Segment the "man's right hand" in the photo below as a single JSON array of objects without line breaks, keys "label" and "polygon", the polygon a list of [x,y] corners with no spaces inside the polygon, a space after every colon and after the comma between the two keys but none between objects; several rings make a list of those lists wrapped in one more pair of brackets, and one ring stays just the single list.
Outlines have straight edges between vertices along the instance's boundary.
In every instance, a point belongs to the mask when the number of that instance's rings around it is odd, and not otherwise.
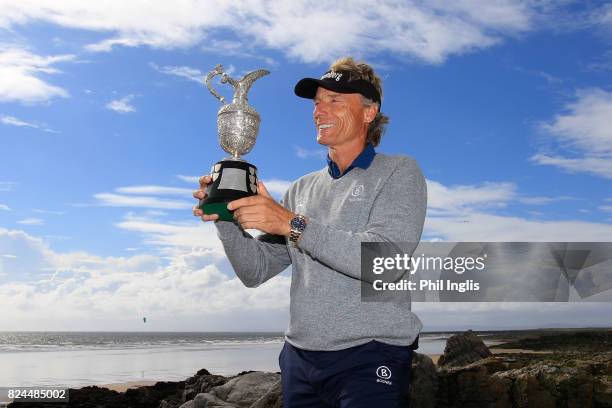
[{"label": "man's right hand", "polygon": [[193,191],[193,197],[199,200],[198,205],[193,207],[193,215],[196,216],[201,217],[202,221],[214,221],[218,220],[219,216],[218,214],[211,214],[213,215],[204,214],[202,210],[199,207],[202,201],[206,198],[207,194],[206,192],[208,186],[212,181],[211,175],[206,175],[199,178],[200,189]]}]

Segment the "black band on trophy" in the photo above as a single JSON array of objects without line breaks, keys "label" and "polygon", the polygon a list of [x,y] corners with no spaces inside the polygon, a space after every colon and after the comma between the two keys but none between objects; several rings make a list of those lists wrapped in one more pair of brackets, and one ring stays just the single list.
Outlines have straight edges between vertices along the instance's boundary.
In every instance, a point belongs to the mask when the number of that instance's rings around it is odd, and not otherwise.
[{"label": "black band on trophy", "polygon": [[240,198],[257,194],[257,168],[251,164],[244,161],[224,160],[215,164],[211,170],[212,183],[210,185],[207,200],[210,203],[226,202]]}]

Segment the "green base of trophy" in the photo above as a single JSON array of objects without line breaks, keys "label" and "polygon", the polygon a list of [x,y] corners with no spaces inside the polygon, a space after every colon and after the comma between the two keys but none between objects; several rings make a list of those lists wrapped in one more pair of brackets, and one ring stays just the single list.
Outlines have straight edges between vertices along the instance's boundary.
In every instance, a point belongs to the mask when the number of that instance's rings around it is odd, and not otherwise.
[{"label": "green base of trophy", "polygon": [[225,159],[212,166],[211,171],[212,182],[209,186],[207,192],[207,197],[199,203],[199,208],[207,215],[218,214],[220,221],[233,221],[233,211],[227,210],[227,204],[232,201],[251,196],[257,194],[257,168],[253,165],[243,160]]},{"label": "green base of trophy", "polygon": [[199,208],[206,214],[219,214],[219,221],[234,221],[233,213],[227,209],[227,202],[220,202],[218,203],[208,203],[202,204]]}]

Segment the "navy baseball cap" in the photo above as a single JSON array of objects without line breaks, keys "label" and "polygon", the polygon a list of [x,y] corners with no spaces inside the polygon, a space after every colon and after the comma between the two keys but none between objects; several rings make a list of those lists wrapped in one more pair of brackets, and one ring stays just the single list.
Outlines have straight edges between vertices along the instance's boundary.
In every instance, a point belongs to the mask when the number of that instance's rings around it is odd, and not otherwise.
[{"label": "navy baseball cap", "polygon": [[318,87],[322,87],[326,89],[340,93],[359,93],[367,98],[376,102],[381,106],[381,95],[373,84],[368,81],[361,79],[350,81],[350,72],[346,71],[333,71],[329,70],[320,79],[308,78],[301,79],[295,86],[294,91],[297,96],[314,100]]}]

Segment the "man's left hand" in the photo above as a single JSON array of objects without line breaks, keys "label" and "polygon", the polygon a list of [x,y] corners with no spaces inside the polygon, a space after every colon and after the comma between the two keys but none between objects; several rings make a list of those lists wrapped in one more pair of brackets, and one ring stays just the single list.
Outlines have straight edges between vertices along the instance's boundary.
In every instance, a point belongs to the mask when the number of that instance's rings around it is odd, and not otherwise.
[{"label": "man's left hand", "polygon": [[288,236],[290,235],[290,221],[296,215],[276,202],[270,195],[262,182],[258,180],[258,194],[253,196],[247,197],[232,201],[228,205],[228,210],[234,210],[234,217],[243,229],[256,229],[266,233]]}]

